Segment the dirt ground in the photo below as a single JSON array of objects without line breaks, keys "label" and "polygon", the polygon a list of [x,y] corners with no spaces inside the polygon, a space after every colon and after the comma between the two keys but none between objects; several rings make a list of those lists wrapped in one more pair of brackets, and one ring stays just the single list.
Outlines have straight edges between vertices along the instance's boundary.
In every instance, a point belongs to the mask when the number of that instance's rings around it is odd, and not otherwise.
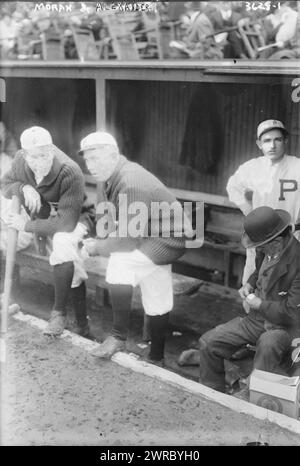
[{"label": "dirt ground", "polygon": [[7,338],[8,360],[6,371],[2,376],[4,387],[2,394],[2,445],[181,445],[242,445],[260,438],[272,445],[300,445],[300,437],[265,421],[260,421],[250,416],[237,413],[199,396],[193,395],[154,379],[121,367],[112,361],[99,361],[89,356],[88,352],[73,345],[65,339],[52,340],[45,337],[40,330],[32,327],[27,323],[11,319]]},{"label": "dirt ground", "polygon": [[[242,445],[260,438],[272,445],[300,445],[300,437],[273,425],[242,414],[235,413],[224,407],[119,366],[111,361],[96,361],[85,352],[63,339],[50,341],[37,330],[26,324],[10,319],[8,349],[9,358],[5,380],[2,404],[5,408],[2,415],[3,423],[2,444],[11,445]],[[186,299],[175,297],[175,305],[171,315],[170,328],[166,348],[166,368],[192,380],[198,380],[198,367],[178,367],[177,359],[183,349],[196,346],[199,336],[208,329],[241,313],[239,303],[231,298],[213,296],[202,291],[200,295]],[[48,321],[53,301],[53,286],[38,281],[34,271],[23,268],[20,284],[13,289],[13,301],[19,303],[23,312]],[[108,306],[99,306],[95,301],[95,297],[88,294],[88,308],[91,330],[96,341],[102,342],[112,326],[112,312]],[[136,309],[131,313],[130,328],[127,351],[146,356],[149,348],[142,340],[143,314]],[[251,368],[251,358],[236,367],[241,375],[246,375]],[[73,313],[68,308],[68,329],[73,330]]]},{"label": "dirt ground", "polygon": [[[243,315],[240,310],[241,306],[233,299],[220,297],[201,291],[201,293],[191,297],[175,297],[174,308],[170,316],[170,322],[165,354],[165,360],[167,368],[193,380],[198,381],[199,375],[198,367],[189,366],[183,367],[178,366],[177,359],[183,350],[197,346],[199,337],[206,331],[221,323],[225,322],[238,315]],[[34,270],[23,267],[20,284],[13,291],[13,301],[20,304],[22,311],[48,321],[54,298],[53,286],[39,281]],[[88,293],[88,311],[91,331],[95,341],[102,342],[109,333],[112,323],[112,312],[110,307],[97,304],[94,296]],[[143,357],[147,355],[149,348],[142,339],[143,314],[141,309],[136,308],[131,312],[129,336],[127,344],[127,350],[138,354]],[[236,370],[241,377],[247,376],[251,369],[251,358],[242,361],[238,367],[231,364],[229,374],[231,371],[234,380]],[[67,328],[73,329],[74,318],[71,306],[69,306]]]}]

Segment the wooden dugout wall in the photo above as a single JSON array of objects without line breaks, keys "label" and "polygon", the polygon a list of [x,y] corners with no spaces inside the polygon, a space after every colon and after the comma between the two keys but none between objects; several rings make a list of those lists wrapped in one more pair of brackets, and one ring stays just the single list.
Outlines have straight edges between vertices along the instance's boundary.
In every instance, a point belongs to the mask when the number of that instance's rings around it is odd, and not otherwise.
[{"label": "wooden dugout wall", "polygon": [[4,63],[1,71],[7,85],[7,102],[2,104],[3,118],[18,138],[22,130],[30,124],[42,124],[50,129],[57,144],[75,159],[81,137],[97,127],[108,127],[116,136],[123,151],[129,158],[141,162],[173,188],[224,196],[227,179],[240,163],[258,154],[255,142],[255,133],[258,123],[264,119],[273,117],[284,121],[291,134],[289,153],[299,155],[300,123],[300,105],[292,100],[292,82],[300,73],[299,65],[287,62],[264,66],[260,63],[253,65],[225,68],[225,64],[213,62],[201,65],[189,62],[150,62],[145,63],[103,62],[105,64],[64,62],[60,63]]},{"label": "wooden dugout wall", "polygon": [[[292,100],[293,80],[300,76],[300,65],[292,62],[239,62],[234,67],[232,62],[161,62],[157,61],[82,63],[68,61],[57,63],[26,62],[2,63],[1,74],[7,85],[7,101],[2,106],[4,120],[18,137],[23,129],[31,124],[44,125],[50,130],[57,145],[81,163],[76,154],[81,137],[97,128],[112,130],[126,156],[141,163],[157,175],[183,199],[202,200],[211,207],[213,231],[224,233],[237,239],[240,231],[241,215],[227,199],[225,188],[228,178],[242,162],[258,154],[255,142],[255,132],[258,123],[264,119],[274,117],[284,121],[291,133],[289,153],[299,156],[299,103]],[[190,252],[186,262],[197,269],[202,267],[213,270],[220,270],[227,285],[233,283],[231,275],[239,276],[241,268],[239,251],[216,245]],[[93,181],[87,176],[87,182]]]}]

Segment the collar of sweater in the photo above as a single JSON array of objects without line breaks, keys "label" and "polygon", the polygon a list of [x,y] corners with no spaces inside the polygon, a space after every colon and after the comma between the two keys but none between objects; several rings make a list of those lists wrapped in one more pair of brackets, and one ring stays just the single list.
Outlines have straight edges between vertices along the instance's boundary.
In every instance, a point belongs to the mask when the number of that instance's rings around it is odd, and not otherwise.
[{"label": "collar of sweater", "polygon": [[[48,174],[41,181],[39,185],[39,187],[44,185],[48,185],[52,184],[59,174],[63,166],[64,165],[63,160],[60,160],[61,156],[58,154],[63,154],[63,158],[68,156],[65,154],[57,148],[55,146],[56,152],[54,156],[52,166]],[[36,182],[36,180],[34,174],[27,164],[26,163],[26,168],[32,179]]]},{"label": "collar of sweater", "polygon": [[[53,160],[52,166],[49,172],[40,182],[39,186],[48,185],[52,183],[57,177],[62,168],[62,164],[55,156]],[[28,171],[31,177],[35,182],[37,185],[37,181],[33,171],[27,166]]]}]

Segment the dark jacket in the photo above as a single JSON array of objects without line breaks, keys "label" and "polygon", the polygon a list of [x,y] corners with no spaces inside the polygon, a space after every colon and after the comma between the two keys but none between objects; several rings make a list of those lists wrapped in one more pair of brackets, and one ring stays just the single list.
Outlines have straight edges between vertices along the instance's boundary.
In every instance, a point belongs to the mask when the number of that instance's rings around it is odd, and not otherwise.
[{"label": "dark jacket", "polygon": [[[274,267],[267,288],[266,293],[267,299],[263,300],[259,313],[268,321],[272,323],[290,329],[294,334],[296,329],[298,333],[300,330],[300,242],[292,237],[287,246],[279,261]],[[256,270],[250,277],[248,281],[255,289],[259,271],[265,255],[257,253],[256,266]]]}]

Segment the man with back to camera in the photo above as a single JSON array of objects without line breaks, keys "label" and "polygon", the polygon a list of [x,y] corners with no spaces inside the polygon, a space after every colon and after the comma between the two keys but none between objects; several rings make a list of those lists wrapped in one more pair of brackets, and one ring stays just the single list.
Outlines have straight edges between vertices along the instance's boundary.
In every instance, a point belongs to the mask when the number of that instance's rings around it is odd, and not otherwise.
[{"label": "man with back to camera", "polygon": [[78,248],[78,244],[93,225],[91,206],[84,202],[84,180],[82,171],[76,163],[53,144],[51,135],[47,130],[41,127],[34,126],[25,130],[21,135],[20,140],[22,149],[17,153],[12,163],[12,167],[5,175],[1,181],[4,195],[9,199],[14,195],[18,196],[30,216],[29,220],[18,214],[11,213],[8,217],[7,225],[19,231],[24,231],[32,233],[39,238],[44,237],[51,238],[51,252],[49,261],[53,268],[53,273],[55,293],[55,301],[48,325],[44,333],[51,336],[58,336],[62,334],[66,323],[66,306],[70,290],[77,328],[76,332],[83,336],[89,336],[89,329],[86,311],[86,292],[85,281],[87,277]]},{"label": "man with back to camera", "polygon": [[[227,186],[227,190],[230,201],[234,202],[241,210],[245,216],[254,209],[263,205],[288,211],[291,216],[292,223],[300,223],[300,158],[286,154],[288,133],[284,125],[281,121],[271,119],[262,122],[258,125],[257,132],[257,144],[263,155],[243,163],[229,179]],[[246,254],[246,262],[243,275],[243,285],[255,268],[255,249],[247,249]],[[300,232],[295,232],[295,237],[300,241]]]},{"label": "man with back to camera", "polygon": [[[185,253],[185,239],[182,222],[177,222],[176,216],[171,217],[170,237],[152,236],[152,226],[155,233],[161,232],[161,218],[152,216],[151,207],[153,202],[165,202],[170,207],[174,202],[182,219],[183,212],[181,206],[172,193],[153,175],[137,163],[131,162],[121,155],[116,141],[108,132],[96,132],[88,135],[81,142],[81,151],[90,172],[97,180],[105,183],[105,200],[116,209],[116,220],[112,220],[112,225],[118,225],[111,229],[113,236],[108,231],[106,236],[96,240],[86,239],[83,246],[90,255],[109,255],[106,280],[110,285],[110,291],[113,310],[113,327],[110,335],[92,354],[96,357],[109,359],[115,352],[125,349],[133,289],[136,285],[140,285],[143,307],[149,317],[150,327],[151,348],[148,360],[158,365],[164,365],[164,356],[165,336],[168,324],[169,314],[173,307],[173,290],[171,264]],[[142,233],[136,236],[129,233],[130,211],[135,202],[148,209]],[[102,235],[97,226],[97,233]],[[124,235],[120,230],[127,230]],[[151,223],[151,234],[148,235]]]}]

